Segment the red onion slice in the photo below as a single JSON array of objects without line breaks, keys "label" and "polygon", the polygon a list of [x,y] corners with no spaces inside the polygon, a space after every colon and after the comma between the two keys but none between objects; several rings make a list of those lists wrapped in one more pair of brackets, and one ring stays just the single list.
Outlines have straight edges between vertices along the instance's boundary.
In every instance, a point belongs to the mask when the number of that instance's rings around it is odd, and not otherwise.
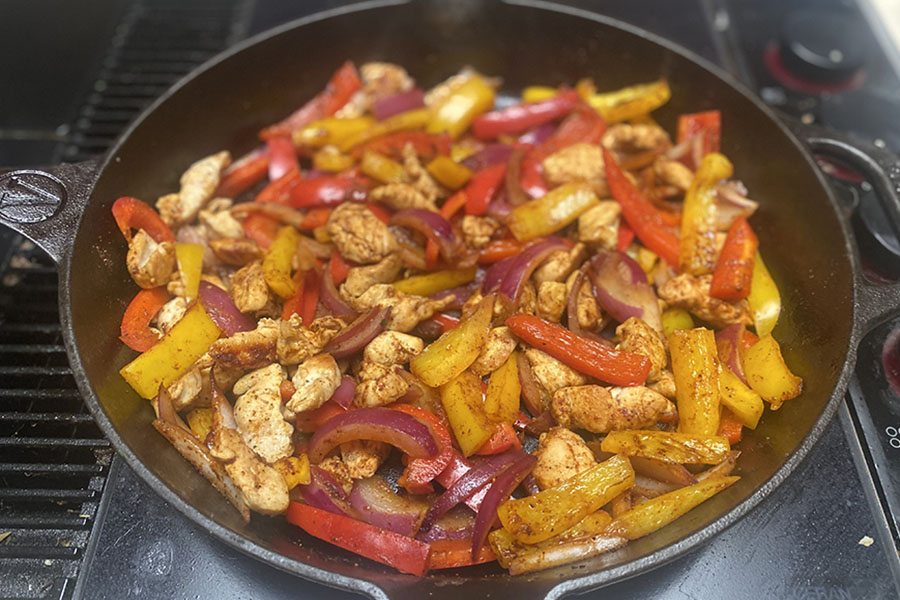
[{"label": "red onion slice", "polygon": [[620,252],[600,252],[592,259],[590,273],[594,288],[595,295],[602,308],[620,323],[631,317],[639,317],[657,331],[662,331],[661,319],[658,302],[654,293],[647,281],[646,274],[636,262],[625,254]]},{"label": "red onion slice", "polygon": [[229,337],[239,332],[255,330],[256,322],[237,308],[229,295],[226,291],[207,281],[201,281],[199,285],[199,298],[202,305],[207,314],[225,335]]},{"label": "red onion slice", "polygon": [[520,148],[515,149],[511,155],[508,164],[505,176],[505,188],[509,204],[513,206],[519,206],[529,201],[529,197],[523,189],[520,180],[522,163],[525,152],[524,148]]},{"label": "red onion slice", "polygon": [[323,352],[331,354],[335,358],[342,358],[350,355],[360,350],[380,333],[382,332],[384,324],[390,315],[391,307],[374,307],[368,312],[358,318],[334,338],[323,348]]},{"label": "red onion slice", "polygon": [[416,86],[409,90],[381,98],[375,101],[372,106],[372,112],[377,120],[381,121],[391,116],[419,108],[424,107],[424,91]]},{"label": "red onion slice", "polygon": [[526,144],[534,146],[538,145],[550,137],[557,128],[557,124],[554,122],[546,122],[534,128],[520,136],[517,141],[522,144]]},{"label": "red onion slice", "polygon": [[352,377],[344,375],[339,386],[335,391],[330,399],[345,409],[349,409],[350,405],[352,404],[356,387],[356,383]]},{"label": "red onion slice", "polygon": [[742,343],[742,338],[745,328],[743,324],[732,324],[721,330],[715,332],[715,337],[717,348],[718,357],[743,383],[747,384],[740,356],[740,350]]},{"label": "red onion slice", "polygon": [[717,199],[716,228],[722,231],[727,231],[736,219],[742,216],[748,218],[756,212],[759,203],[747,198],[747,189],[741,181],[733,180],[720,183],[716,188]]},{"label": "red onion slice", "polygon": [[421,233],[438,244],[441,254],[446,260],[450,260],[457,252],[458,244],[451,225],[449,221],[439,214],[425,209],[404,209],[393,214],[390,220],[390,224],[409,228]]},{"label": "red onion slice", "polygon": [[339,317],[356,317],[357,313],[341,298],[334,284],[330,273],[324,273],[322,277],[322,285],[320,291],[320,300],[325,307],[330,311],[332,315]]},{"label": "red onion slice", "polygon": [[298,490],[306,503],[316,508],[337,514],[358,518],[352,507],[347,501],[347,494],[330,473],[312,464],[310,470],[310,483],[305,485],[297,485]]},{"label": "red onion slice", "polygon": [[451,296],[455,297],[450,304],[444,306],[443,310],[448,311],[461,309],[466,302],[471,296],[482,285],[476,276],[476,280],[466,285],[446,290],[432,294],[428,297],[433,300],[443,300]]},{"label": "red onion slice", "polygon": [[425,542],[430,542],[440,540],[446,540],[467,539],[471,538],[474,528],[475,520],[475,516],[473,512],[464,506],[458,505],[439,518],[435,523],[427,532],[421,531],[416,535],[416,539]]},{"label": "red onion slice", "polygon": [[505,187],[501,187],[497,192],[496,196],[489,204],[486,213],[489,216],[503,223],[514,208],[510,202]]},{"label": "red onion slice", "polygon": [[381,476],[375,475],[371,477],[356,480],[350,493],[349,499],[351,507],[355,510],[361,520],[374,526],[408,536],[413,536],[418,530],[427,508],[427,504],[410,500],[395,493]]},{"label": "red onion slice", "polygon": [[546,241],[531,245],[518,255],[514,257],[499,287],[499,292],[511,301],[515,303],[524,284],[529,278],[535,269],[554,251],[567,248],[560,238],[549,237]]},{"label": "red onion slice", "polygon": [[408,414],[380,407],[370,407],[352,410],[334,417],[327,421],[318,429],[309,442],[308,453],[310,460],[314,463],[319,463],[331,449],[342,443],[355,440],[371,440],[385,442],[400,449],[412,458],[427,458],[436,456],[439,452],[439,446],[427,426]]},{"label": "red onion slice", "polygon": [[509,499],[511,494],[531,471],[535,465],[537,460],[535,456],[526,454],[520,456],[511,464],[497,475],[487,492],[476,516],[472,542],[472,553],[473,561],[497,519],[497,510],[500,504]]},{"label": "red onion slice", "polygon": [[501,143],[494,143],[486,145],[482,150],[467,157],[460,162],[465,166],[474,172],[480,171],[490,166],[508,161],[514,149],[512,145]]}]

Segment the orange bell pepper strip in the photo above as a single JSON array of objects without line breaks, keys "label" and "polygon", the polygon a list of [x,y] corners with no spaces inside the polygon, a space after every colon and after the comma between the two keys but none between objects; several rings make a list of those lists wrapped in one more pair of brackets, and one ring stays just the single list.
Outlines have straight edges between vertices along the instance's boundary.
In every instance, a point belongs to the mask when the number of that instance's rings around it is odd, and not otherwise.
[{"label": "orange bell pepper strip", "polygon": [[599,201],[588,183],[577,181],[558,186],[543,196],[529,201],[514,208],[506,218],[506,225],[517,240],[528,240],[549,235],[565,227]]},{"label": "orange bell pepper strip", "polygon": [[758,247],[758,240],[747,221],[745,217],[741,216],[734,222],[729,231],[714,270],[710,290],[710,296],[732,302],[737,302],[749,296],[752,282],[754,260]]},{"label": "orange bell pepper strip", "polygon": [[741,441],[743,426],[741,422],[735,418],[731,412],[726,407],[722,412],[720,419],[718,430],[716,436],[722,436],[728,439],[729,444],[732,446]]},{"label": "orange bell pepper strip", "polygon": [[175,241],[175,236],[169,227],[152,207],[134,197],[120,197],[113,203],[112,212],[118,227],[129,244],[132,238],[131,229],[142,229],[158,243],[165,241]]},{"label": "orange bell pepper strip", "polygon": [[279,178],[265,186],[253,200],[257,202],[272,203],[286,205],[290,203],[292,189],[302,181],[302,176],[299,169],[291,169]]},{"label": "orange bell pepper strip", "polygon": [[302,303],[302,307],[300,315],[302,321],[305,326],[309,327],[314,319],[319,300],[321,288],[321,274],[315,269],[309,269],[306,273],[303,286]]},{"label": "orange bell pepper strip", "polygon": [[261,213],[251,213],[242,221],[242,227],[244,232],[247,237],[255,241],[264,249],[268,249],[276,237],[279,226],[278,221],[273,218]]},{"label": "orange bell pepper strip", "polygon": [[312,208],[307,212],[299,226],[299,229],[306,231],[311,231],[323,226],[326,225],[332,211],[332,208]]},{"label": "orange bell pepper strip", "polygon": [[346,278],[350,268],[350,266],[335,248],[332,253],[329,265],[329,272],[333,282],[336,286],[343,282]]},{"label": "orange bell pepper strip", "polygon": [[433,412],[414,405],[397,403],[390,406],[391,409],[406,413],[427,425],[438,443],[440,450],[437,456],[430,458],[417,458],[409,460],[403,473],[397,483],[412,493],[431,483],[447,466],[453,457],[454,452],[451,434],[444,423]]},{"label": "orange bell pepper strip", "polygon": [[679,248],[679,267],[681,271],[698,276],[710,273],[715,269],[717,249],[715,240],[716,226],[716,185],[719,181],[729,178],[734,170],[729,160],[719,153],[711,153],[704,157],[686,193],[683,207]]},{"label": "orange bell pepper strip", "polygon": [[561,326],[532,315],[518,314],[507,319],[506,324],[514,334],[527,343],[547,353],[578,371],[606,382],[621,386],[642,385],[650,372],[650,363],[648,358],[642,355],[616,350],[597,341],[579,336]]},{"label": "orange bell pepper strip", "polygon": [[265,139],[281,136],[287,136],[318,119],[333,115],[338,110],[346,104],[350,98],[363,86],[353,62],[347,61],[335,72],[324,90],[296,111],[280,122],[267,127],[260,132],[260,138]]},{"label": "orange bell pepper strip", "polygon": [[635,236],[634,231],[628,226],[627,222],[620,222],[617,234],[617,250],[620,252],[624,252],[630,245],[633,241]]},{"label": "orange bell pepper strip", "polygon": [[607,181],[614,198],[620,204],[625,221],[645,246],[665,260],[670,266],[677,267],[679,254],[679,239],[669,226],[665,223],[658,210],[648,201],[625,175],[610,152],[604,148],[603,152]]},{"label": "orange bell pepper strip", "polygon": [[120,328],[120,340],[133,350],[143,353],[159,341],[159,336],[149,328],[149,324],[170,297],[164,285],[154,288],[140,290],[128,305],[123,316]]},{"label": "orange bell pepper strip", "polygon": [[495,561],[496,557],[490,545],[486,544],[479,549],[473,560],[472,553],[472,539],[457,539],[455,540],[437,540],[430,543],[431,549],[431,555],[429,561],[429,570],[463,567]]},{"label": "orange bell pepper strip", "polygon": [[269,161],[269,154],[265,153],[251,154],[236,161],[224,172],[214,196],[232,198],[236,197],[257,183],[263,180],[268,171]]},{"label": "orange bell pepper strip", "polygon": [[505,181],[507,163],[500,163],[486,168],[474,174],[465,189],[466,200],[465,211],[467,215],[483,215],[497,191]]},{"label": "orange bell pepper strip", "polygon": [[492,455],[500,453],[512,448],[521,449],[522,445],[516,434],[515,430],[511,422],[500,422],[495,424],[495,431],[487,441],[475,451],[475,455]]},{"label": "orange bell pepper strip", "polygon": [[536,102],[519,104],[481,115],[475,118],[472,124],[472,133],[478,138],[485,140],[492,139],[502,135],[512,135],[533,127],[555,120],[571,112],[580,101],[578,93],[574,90],[566,90],[551,98]]},{"label": "orange bell pepper strip", "polygon": [[478,264],[492,264],[518,254],[536,241],[534,240],[521,241],[514,239],[503,239],[501,240],[492,240],[481,250],[478,260]]},{"label": "orange bell pepper strip", "polygon": [[581,104],[569,116],[565,118],[554,133],[533,150],[532,156],[539,163],[548,156],[566,147],[582,142],[594,144],[599,143],[607,128],[607,124],[599,114],[588,106]]},{"label": "orange bell pepper strip", "polygon": [[431,546],[407,536],[383,529],[352,518],[336,514],[296,502],[290,502],[286,516],[287,521],[298,526],[312,536],[375,561],[392,567],[401,572],[419,576],[424,575],[428,571]]},{"label": "orange bell pepper strip", "polygon": [[446,134],[431,134],[419,131],[398,131],[360,145],[353,149],[351,156],[358,159],[367,150],[398,159],[402,157],[402,151],[406,144],[411,144],[417,155],[423,160],[428,160],[437,156],[449,156],[453,140]]}]

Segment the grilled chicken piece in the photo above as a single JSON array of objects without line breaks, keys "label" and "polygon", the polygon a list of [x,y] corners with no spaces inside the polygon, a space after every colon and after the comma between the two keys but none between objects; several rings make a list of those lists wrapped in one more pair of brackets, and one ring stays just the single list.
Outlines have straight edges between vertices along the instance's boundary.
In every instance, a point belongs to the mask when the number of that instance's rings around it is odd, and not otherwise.
[{"label": "grilled chicken piece", "polygon": [[213,198],[205,209],[199,211],[198,218],[205,230],[205,236],[209,241],[225,238],[240,238],[244,236],[242,224],[231,214],[230,209],[232,205],[232,200],[225,198]]},{"label": "grilled chicken piece", "polygon": [[[516,314],[525,314],[532,315],[536,314],[537,308],[537,295],[534,284],[530,280],[523,283],[521,290],[513,312]],[[508,307],[508,304],[503,296],[498,296],[498,300],[495,303],[495,314],[497,311],[497,307]]]},{"label": "grilled chicken piece", "polygon": [[[205,353],[194,364],[188,372],[183,375],[167,388],[172,398],[176,410],[180,412],[190,407],[203,406],[210,406],[211,402],[210,377],[211,370],[215,362],[209,353]],[[231,388],[243,373],[243,369],[230,367],[220,364],[215,368],[214,372],[217,383],[222,389]]]},{"label": "grilled chicken piece", "polygon": [[210,453],[213,457],[225,463],[225,471],[241,492],[251,510],[264,514],[273,515],[282,513],[287,510],[289,503],[288,489],[284,478],[278,471],[261,460],[242,440],[237,430],[226,428],[216,429],[213,435],[213,443]]},{"label": "grilled chicken piece", "polygon": [[277,362],[268,366],[246,374],[234,384],[233,391],[237,396],[233,410],[238,430],[245,444],[264,460],[270,464],[281,458],[289,456],[294,452],[292,440],[293,426],[285,421],[281,411],[281,400],[280,387],[284,377],[283,368]]},{"label": "grilled chicken piece", "polygon": [[578,143],[562,149],[545,158],[542,163],[544,177],[551,186],[556,186],[577,181],[584,181],[590,185],[599,198],[610,197],[610,192],[606,180],[602,151],[600,146],[587,143]]},{"label": "grilled chicken piece", "polygon": [[539,487],[543,490],[556,486],[586,470],[596,465],[595,457],[582,438],[577,434],[563,427],[554,427],[540,435],[538,449],[534,452],[537,460],[532,473]]},{"label": "grilled chicken piece", "polygon": [[566,309],[567,300],[566,285],[561,282],[545,281],[540,284],[537,295],[537,316],[553,322],[559,322],[563,313]]},{"label": "grilled chicken piece", "polygon": [[314,320],[308,328],[303,326],[301,318],[297,314],[293,314],[288,320],[279,321],[278,335],[276,345],[276,352],[279,362],[286,365],[294,365],[320,352],[324,347],[345,325],[343,321],[335,317],[328,315]]},{"label": "grilled chicken piece", "polygon": [[658,296],[669,306],[685,309],[717,328],[722,328],[735,323],[751,325],[752,320],[747,302],[743,300],[738,303],[734,304],[711,297],[709,293],[712,276],[708,275],[697,277],[687,273],[683,273],[667,281],[658,290]]},{"label": "grilled chicken piece", "polygon": [[342,256],[348,260],[362,264],[371,264],[377,262],[397,249],[397,241],[385,224],[363,205],[354,203],[342,203],[332,212],[326,225],[326,231]]},{"label": "grilled chicken piece", "polygon": [[392,63],[380,62],[363,63],[359,68],[360,78],[364,87],[359,91],[340,109],[334,114],[338,118],[349,118],[361,116],[371,109],[372,104],[379,99],[411,89],[415,83],[403,67]]},{"label": "grilled chicken piece", "polygon": [[297,413],[318,408],[328,401],[341,383],[342,373],[334,358],[329,354],[320,354],[304,360],[297,368],[291,380],[295,389],[294,393],[285,405],[285,413],[289,418],[293,419]]},{"label": "grilled chicken piece", "polygon": [[552,415],[559,424],[565,427],[588,430],[594,433],[604,433],[616,430],[645,428],[655,424],[660,415],[672,409],[671,403],[663,396],[645,387],[612,388],[608,389],[598,385],[582,385],[558,389],[553,394],[551,405]]},{"label": "grilled chicken piece", "polygon": [[221,173],[231,162],[231,156],[227,151],[223,151],[204,158],[192,164],[182,176],[180,180],[180,191],[176,194],[168,194],[158,199],[156,207],[165,223],[174,228],[191,221],[196,217],[198,213],[211,198],[219,184]]},{"label": "grilled chicken piece", "polygon": [[659,180],[668,185],[675,187],[682,193],[687,191],[693,181],[694,173],[686,166],[681,162],[668,159],[664,157],[660,157],[655,160],[653,167],[654,173]]},{"label": "grilled chicken piece", "polygon": [[449,304],[453,302],[455,298],[450,297],[439,300],[433,300],[428,297],[409,295],[399,291],[389,284],[375,284],[358,297],[354,298],[348,297],[345,293],[344,298],[354,310],[361,313],[377,306],[382,308],[390,306],[391,312],[386,327],[387,329],[404,332],[410,331],[420,322],[429,318]]},{"label": "grilled chicken piece", "polygon": [[470,367],[471,371],[480,376],[485,376],[499,369],[508,359],[517,346],[517,340],[506,326],[502,326],[491,329],[487,339],[477,358]]},{"label": "grilled chicken piece", "polygon": [[468,247],[479,249],[485,246],[500,226],[498,222],[490,217],[482,217],[471,215],[466,215],[462,217],[461,227],[465,242]]},{"label": "grilled chicken piece", "polygon": [[251,331],[239,332],[227,338],[220,338],[213,343],[209,351],[210,356],[218,363],[231,367],[247,369],[257,369],[275,361],[276,355],[276,345],[279,328],[278,322],[271,319],[264,318],[259,321],[256,329]]},{"label": "grilled chicken piece", "polygon": [[141,287],[147,289],[167,284],[176,268],[175,244],[169,241],[158,243],[142,229],[132,237],[126,257],[127,268],[134,282]]},{"label": "grilled chicken piece", "polygon": [[617,246],[619,225],[621,217],[621,208],[617,201],[601,201],[595,206],[584,212],[578,219],[578,240],[606,250],[614,250]]},{"label": "grilled chicken piece", "polygon": [[241,237],[226,237],[219,239],[213,240],[209,243],[210,247],[216,256],[222,261],[227,264],[240,267],[263,258],[264,252],[260,246],[252,239]]},{"label": "grilled chicken piece", "polygon": [[263,309],[269,301],[270,297],[269,289],[263,272],[261,260],[256,260],[236,271],[231,277],[231,294],[237,308],[242,312],[250,312]]},{"label": "grilled chicken piece", "polygon": [[163,334],[168,332],[184,315],[187,309],[187,303],[183,297],[175,297],[164,304],[156,316],[156,326]]},{"label": "grilled chicken piece", "polygon": [[351,479],[360,479],[373,476],[379,467],[390,454],[391,446],[383,442],[364,440],[355,440],[340,445],[341,457]]},{"label": "grilled chicken piece", "polygon": [[[580,288],[576,303],[576,315],[580,327],[584,329],[591,330],[595,329],[600,321],[602,314],[599,306],[593,293],[590,281],[586,279]],[[573,273],[566,281],[567,294],[570,292],[578,273]]]},{"label": "grilled chicken piece", "polygon": [[647,124],[620,124],[612,125],[606,132],[602,139],[602,145],[612,151],[619,153],[633,153],[670,147],[671,143],[667,132],[658,126]]},{"label": "grilled chicken piece", "polygon": [[362,360],[358,374],[359,383],[356,388],[354,396],[354,404],[359,407],[383,406],[394,402],[406,394],[409,389],[409,382],[398,372],[403,368],[397,365],[385,365],[366,360]]},{"label": "grilled chicken piece", "polygon": [[375,284],[394,282],[400,274],[403,265],[401,260],[397,254],[391,254],[376,264],[366,266],[350,268],[341,289],[343,294],[353,297],[358,297]]},{"label": "grilled chicken piece", "polygon": [[406,364],[414,357],[421,353],[424,348],[424,341],[419,337],[395,331],[384,331],[374,338],[365,348],[363,356],[365,360],[384,365]]},{"label": "grilled chicken piece", "polygon": [[583,386],[587,381],[586,377],[560,361],[545,353],[534,348],[529,348],[524,352],[530,364],[537,383],[552,396],[558,389],[574,386]]},{"label": "grilled chicken piece", "polygon": [[617,349],[647,356],[651,363],[651,369],[647,379],[648,382],[658,381],[662,370],[669,363],[664,340],[660,334],[644,321],[636,317],[631,317],[616,328],[616,334],[622,341],[617,345]]},{"label": "grilled chicken piece", "polygon": [[409,184],[403,183],[390,183],[378,187],[372,190],[369,194],[371,200],[382,203],[394,210],[413,209],[422,209],[437,213],[437,208],[433,199],[430,199],[424,195],[416,188]]},{"label": "grilled chicken piece", "polygon": [[405,172],[407,179],[416,190],[429,202],[433,204],[435,201],[447,195],[445,189],[441,187],[422,165],[412,143],[407,142],[402,151],[403,161]]},{"label": "grilled chicken piece", "polygon": [[667,369],[663,369],[660,373],[659,377],[656,381],[646,384],[648,388],[658,393],[671,400],[676,399],[676,391],[673,373]]},{"label": "grilled chicken piece", "polygon": [[347,466],[339,456],[330,456],[318,464],[318,467],[324,470],[333,476],[336,481],[348,495],[352,489],[353,481]]},{"label": "grilled chicken piece", "polygon": [[551,253],[548,257],[534,272],[532,276],[533,281],[538,285],[546,281],[556,281],[560,282],[565,281],[567,277],[585,261],[587,257],[587,251],[586,246],[582,243],[577,243],[569,250],[559,250]]}]

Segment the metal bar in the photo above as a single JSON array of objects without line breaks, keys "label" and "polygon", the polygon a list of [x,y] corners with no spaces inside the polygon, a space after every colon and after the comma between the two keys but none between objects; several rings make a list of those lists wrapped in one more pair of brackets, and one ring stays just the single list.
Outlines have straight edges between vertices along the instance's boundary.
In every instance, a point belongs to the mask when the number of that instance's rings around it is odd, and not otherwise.
[{"label": "metal bar", "polygon": [[23,488],[0,488],[0,499],[44,499],[63,500],[67,499],[85,501],[94,499],[97,495],[97,491],[88,489],[49,489],[37,488],[33,489]]},{"label": "metal bar", "polygon": [[0,344],[0,353],[34,354],[41,353],[64,353],[66,350],[64,344]]},{"label": "metal bar", "polygon": [[12,397],[22,397],[32,399],[55,399],[68,400],[81,398],[80,392],[76,389],[38,389],[16,388],[0,388],[0,399]]},{"label": "metal bar", "polygon": [[71,367],[51,367],[29,366],[10,366],[0,365],[0,376],[6,375],[9,376],[49,376],[72,375]]},{"label": "metal bar", "polygon": [[101,438],[40,438],[18,437],[0,437],[0,447],[67,447],[108,447],[110,444],[108,440]]},{"label": "metal bar", "polygon": [[45,547],[37,546],[25,546],[7,545],[0,545],[0,558],[9,559],[75,559],[80,557],[83,549],[73,546],[66,547],[62,546],[49,546]]},{"label": "metal bar", "polygon": [[82,529],[89,526],[93,523],[90,518],[86,516],[49,516],[35,515],[24,517],[0,517],[0,529]]},{"label": "metal bar", "polygon": [[88,414],[58,413],[11,412],[0,413],[0,422],[7,421],[47,422],[80,423],[92,422],[93,418]]},{"label": "metal bar", "polygon": [[0,463],[0,473],[27,472],[55,473],[88,474],[98,474],[104,472],[104,467],[96,463],[88,464],[66,463]]}]

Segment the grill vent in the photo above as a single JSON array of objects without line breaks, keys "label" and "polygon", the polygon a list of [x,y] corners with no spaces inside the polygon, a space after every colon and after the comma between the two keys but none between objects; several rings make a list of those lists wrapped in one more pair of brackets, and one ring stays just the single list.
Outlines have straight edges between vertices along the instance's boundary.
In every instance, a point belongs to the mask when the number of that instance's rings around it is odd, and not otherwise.
[{"label": "grill vent", "polygon": [[[93,526],[113,452],[85,408],[74,381],[62,341],[57,304],[57,276],[54,264],[34,245],[17,237],[0,245],[10,249],[0,259],[0,489],[0,598],[71,599]],[[125,126],[149,103],[187,72],[242,37],[249,21],[251,1],[245,0],[132,0],[114,34],[90,95],[85,99],[67,142],[61,146],[57,160],[68,162],[87,159],[106,150]]]}]

